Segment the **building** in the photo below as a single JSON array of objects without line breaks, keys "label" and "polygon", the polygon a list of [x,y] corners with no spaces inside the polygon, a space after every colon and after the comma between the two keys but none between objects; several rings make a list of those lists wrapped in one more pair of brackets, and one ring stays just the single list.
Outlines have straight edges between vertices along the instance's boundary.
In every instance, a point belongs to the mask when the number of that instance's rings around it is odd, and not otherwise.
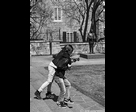
[{"label": "building", "polygon": [[[71,42],[82,42],[81,35],[80,37],[80,32],[78,30],[79,28],[76,22],[69,19],[67,19],[67,18],[63,12],[62,8],[62,3],[61,5],[59,4],[64,2],[63,1],[65,0],[43,0],[45,2],[49,5],[53,13],[52,14],[51,22],[44,27],[43,26],[42,31],[43,33],[41,34],[41,38],[44,38],[45,41],[53,40],[54,41]],[[101,29],[103,29],[104,25],[103,25],[99,22],[98,21],[98,25],[97,25],[99,30],[97,31],[100,36],[101,34]],[[80,0],[75,0],[78,2],[80,2]],[[90,21],[88,25],[92,24],[90,23]],[[69,0],[68,1],[72,1],[73,0]],[[64,1],[67,1],[67,0],[66,0]]]}]

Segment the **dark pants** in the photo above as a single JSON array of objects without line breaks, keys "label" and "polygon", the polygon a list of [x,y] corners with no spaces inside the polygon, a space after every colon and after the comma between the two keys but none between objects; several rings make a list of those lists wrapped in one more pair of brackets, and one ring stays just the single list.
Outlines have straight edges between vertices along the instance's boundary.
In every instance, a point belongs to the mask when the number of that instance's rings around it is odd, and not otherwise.
[{"label": "dark pants", "polygon": [[95,52],[93,50],[94,46],[94,43],[89,43],[90,51],[91,54]]}]

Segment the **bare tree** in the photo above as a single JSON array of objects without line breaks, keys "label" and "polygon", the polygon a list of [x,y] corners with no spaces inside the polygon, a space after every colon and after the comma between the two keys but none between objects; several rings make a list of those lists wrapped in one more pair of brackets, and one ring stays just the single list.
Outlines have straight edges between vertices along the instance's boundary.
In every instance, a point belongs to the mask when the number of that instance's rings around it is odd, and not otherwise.
[{"label": "bare tree", "polygon": [[106,0],[94,0],[93,4],[92,5],[92,11],[91,24],[90,31],[92,34],[93,32],[96,39],[97,40],[98,40],[98,36],[96,31],[97,29],[96,24],[98,21],[105,22],[105,18],[102,16],[101,15],[105,9],[105,3],[104,5],[105,1]]},{"label": "bare tree", "polygon": [[[74,23],[76,22],[79,26],[79,31],[81,35],[83,42],[85,42],[86,41],[87,33],[91,31],[94,33],[95,33],[97,39],[96,30],[96,22],[99,20],[95,20],[95,18],[96,12],[98,8],[102,3],[105,0],[66,0],[62,2],[60,2],[60,4],[62,7],[63,12],[65,15],[68,20],[69,18],[69,21]],[[91,20],[91,27],[89,24]],[[103,12],[101,11],[99,15],[98,16]]]},{"label": "bare tree", "polygon": [[87,30],[88,26],[88,22],[90,17],[91,5],[94,1],[95,0],[64,0],[66,1],[62,3],[62,8],[64,15],[65,13],[66,18],[70,20],[71,23],[71,20],[74,24],[76,22],[79,26],[79,31],[81,35],[83,42],[85,41],[86,37]]},{"label": "bare tree", "polygon": [[46,0],[30,0],[30,39],[38,39],[41,34],[43,33],[42,30],[43,28],[47,26],[47,24],[51,19],[52,15],[52,11],[48,4]]}]

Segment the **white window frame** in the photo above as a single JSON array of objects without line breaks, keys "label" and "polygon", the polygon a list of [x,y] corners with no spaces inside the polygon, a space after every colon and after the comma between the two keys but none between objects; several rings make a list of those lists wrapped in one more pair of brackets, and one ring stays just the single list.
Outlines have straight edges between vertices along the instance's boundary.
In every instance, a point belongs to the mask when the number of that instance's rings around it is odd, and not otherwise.
[{"label": "white window frame", "polygon": [[72,32],[66,32],[66,38],[67,42],[74,42],[74,36]]},{"label": "white window frame", "polygon": [[[62,11],[61,7],[54,7],[54,22],[62,22]],[[59,11],[60,8],[60,12]],[[58,14],[60,13],[60,15]],[[56,11],[56,9],[57,9],[57,10]]]}]

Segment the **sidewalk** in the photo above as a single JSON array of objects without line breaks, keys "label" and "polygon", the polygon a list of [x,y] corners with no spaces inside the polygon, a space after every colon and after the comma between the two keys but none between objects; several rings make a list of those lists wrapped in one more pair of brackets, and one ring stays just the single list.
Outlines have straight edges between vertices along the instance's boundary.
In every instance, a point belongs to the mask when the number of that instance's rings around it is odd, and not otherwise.
[{"label": "sidewalk", "polygon": [[[105,112],[105,111],[104,107],[103,107],[96,102],[91,99],[83,94],[79,92],[79,91],[72,87],[71,90],[71,96],[72,100],[74,100],[75,104],[70,106],[72,106],[72,108],[68,108],[64,109],[61,108],[56,105],[56,102],[51,99],[41,100],[34,99],[35,96],[34,95],[35,90],[39,88],[43,82],[47,80],[47,77],[48,71],[43,67],[47,66],[52,59],[51,56],[48,56],[44,57],[32,57],[30,69],[30,112]],[[81,59],[80,61],[75,63],[74,65],[87,64],[104,64],[105,62],[105,60],[103,59],[95,60]],[[58,96],[59,94],[59,90],[58,85],[54,82],[52,86],[52,92],[56,95]],[[45,97],[46,89],[45,90],[42,94],[43,99]]]},{"label": "sidewalk", "polygon": [[[31,64],[34,66],[48,66],[48,65],[53,58],[51,57],[53,56],[35,56],[37,57],[33,56],[35,57],[31,57]],[[100,59],[89,59],[81,58],[80,56],[80,61],[76,61],[78,62],[71,64],[74,65],[85,65],[98,64],[105,64],[105,59],[104,58]]]}]

